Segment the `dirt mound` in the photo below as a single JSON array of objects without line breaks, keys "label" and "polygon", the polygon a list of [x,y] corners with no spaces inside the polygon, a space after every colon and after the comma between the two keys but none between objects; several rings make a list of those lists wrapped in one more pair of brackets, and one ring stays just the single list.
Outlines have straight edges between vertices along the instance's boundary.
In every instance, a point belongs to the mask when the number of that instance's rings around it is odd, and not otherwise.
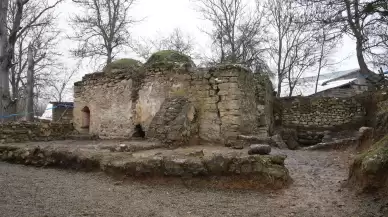
[{"label": "dirt mound", "polygon": [[388,192],[388,135],[387,135],[376,143],[368,150],[358,155],[354,160],[350,167],[349,176],[349,181],[351,184],[355,184],[360,187],[363,192],[369,192],[382,191],[386,193]]}]

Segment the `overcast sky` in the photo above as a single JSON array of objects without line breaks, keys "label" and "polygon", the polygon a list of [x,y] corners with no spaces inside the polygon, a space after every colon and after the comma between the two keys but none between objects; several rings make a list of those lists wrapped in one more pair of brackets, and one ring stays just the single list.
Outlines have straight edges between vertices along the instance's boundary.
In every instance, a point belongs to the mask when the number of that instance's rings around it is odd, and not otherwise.
[{"label": "overcast sky", "polygon": [[[136,5],[132,10],[132,13],[135,18],[146,18],[143,22],[139,23],[130,30],[135,38],[140,37],[149,37],[154,38],[158,36],[157,34],[161,33],[164,35],[169,34],[174,28],[179,27],[186,33],[191,34],[196,39],[196,43],[198,46],[197,50],[201,52],[209,52],[210,42],[206,35],[204,35],[198,28],[206,28],[206,22],[201,19],[201,15],[195,11],[195,4],[189,0],[139,0]],[[340,46],[334,56],[335,59],[340,60],[347,56],[351,55],[351,57],[332,70],[345,70],[358,68],[357,60],[355,56],[355,43],[348,38],[344,38],[344,43]],[[71,33],[71,29],[67,25],[69,15],[77,11],[77,9],[70,0],[69,0],[58,8],[58,12],[60,12],[60,25],[66,32]],[[64,57],[71,65],[72,63],[67,53],[68,45],[69,41],[63,41],[59,46],[66,55]],[[92,73],[92,67],[90,66],[80,71],[76,79],[80,79],[85,73]],[[126,51],[119,55],[119,57],[124,57],[137,58],[134,54],[129,51]]]}]

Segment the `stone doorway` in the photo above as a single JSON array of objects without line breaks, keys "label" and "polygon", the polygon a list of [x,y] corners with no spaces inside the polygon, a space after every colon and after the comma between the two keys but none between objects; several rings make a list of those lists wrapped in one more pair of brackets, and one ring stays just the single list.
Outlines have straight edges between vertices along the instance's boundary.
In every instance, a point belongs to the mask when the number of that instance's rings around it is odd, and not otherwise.
[{"label": "stone doorway", "polygon": [[81,110],[82,112],[82,124],[81,128],[86,129],[88,129],[89,131],[90,125],[90,109],[86,106]]},{"label": "stone doorway", "polygon": [[142,124],[137,124],[136,126],[135,124],[134,132],[132,136],[132,137],[137,138],[145,138],[145,131],[144,131],[142,126],[140,125]]}]

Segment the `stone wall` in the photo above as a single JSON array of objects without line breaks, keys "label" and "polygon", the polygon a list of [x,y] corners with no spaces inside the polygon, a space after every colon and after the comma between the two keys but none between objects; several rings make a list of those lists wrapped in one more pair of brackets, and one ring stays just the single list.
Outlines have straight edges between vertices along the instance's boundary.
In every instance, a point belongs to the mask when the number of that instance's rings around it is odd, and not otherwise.
[{"label": "stone wall", "polygon": [[73,119],[73,108],[57,107],[59,108],[54,108],[52,111],[52,121],[55,122],[67,123],[71,123]]},{"label": "stone wall", "polygon": [[194,106],[190,103],[188,99],[182,96],[175,96],[177,97],[172,97],[165,100],[160,109],[152,120],[147,132],[147,137],[153,138],[157,138],[165,144],[173,145],[176,146],[197,144],[198,122],[198,115]]},{"label": "stone wall", "polygon": [[327,90],[321,91],[315,94],[314,94],[310,96],[319,97],[331,97],[346,98],[354,96],[363,92],[365,92],[367,87],[361,86],[354,84],[349,84],[349,87],[342,87],[332,88]]},{"label": "stone wall", "polygon": [[280,123],[281,127],[308,129],[326,129],[330,130],[341,129],[347,129],[352,128],[357,129],[365,124],[366,110],[362,103],[355,98],[342,98],[320,97],[288,97],[279,99],[281,107],[280,112],[282,114],[277,114],[280,119]]},{"label": "stone wall", "polygon": [[39,123],[41,122],[35,123],[21,122],[16,123],[10,122],[12,123],[0,124],[0,143],[24,142],[29,141],[41,141],[60,140],[65,139],[72,134],[74,129],[72,124],[58,123]]},{"label": "stone wall", "polygon": [[[97,135],[101,138],[122,138],[128,137],[133,134],[134,119],[132,109],[133,111],[133,92],[135,88],[135,83],[134,75],[131,73],[122,72],[107,74],[101,72],[84,76],[83,80],[74,84],[74,106],[75,108],[73,112],[74,116],[73,120],[76,128],[79,132],[86,132],[92,135]],[[86,114],[85,110],[89,111],[90,118],[89,129],[83,128]]]},{"label": "stone wall", "polygon": [[83,119],[83,110],[86,106],[90,111],[90,126],[88,132],[101,138],[129,138],[133,135],[136,125],[140,125],[146,133],[151,130],[150,126],[155,116],[163,117],[158,112],[166,112],[161,110],[163,103],[175,97],[184,96],[190,104],[194,106],[198,116],[198,135],[200,140],[213,143],[224,143],[230,138],[235,138],[240,134],[258,135],[267,136],[272,126],[271,110],[272,84],[262,76],[256,76],[248,70],[238,65],[227,65],[203,69],[174,66],[168,65],[160,66],[144,67],[138,70],[123,70],[112,73],[96,73],[87,75],[79,82],[75,83],[75,99],[74,122],[76,129],[82,131]]}]

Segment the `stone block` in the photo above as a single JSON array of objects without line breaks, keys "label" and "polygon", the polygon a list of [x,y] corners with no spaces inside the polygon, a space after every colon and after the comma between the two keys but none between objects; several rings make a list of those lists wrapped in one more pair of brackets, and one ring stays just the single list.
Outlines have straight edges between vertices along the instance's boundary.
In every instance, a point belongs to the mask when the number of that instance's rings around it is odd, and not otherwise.
[{"label": "stone block", "polygon": [[252,145],[251,145],[248,151],[248,154],[251,155],[259,154],[260,155],[268,155],[271,151],[271,147],[268,145],[254,144]]}]

